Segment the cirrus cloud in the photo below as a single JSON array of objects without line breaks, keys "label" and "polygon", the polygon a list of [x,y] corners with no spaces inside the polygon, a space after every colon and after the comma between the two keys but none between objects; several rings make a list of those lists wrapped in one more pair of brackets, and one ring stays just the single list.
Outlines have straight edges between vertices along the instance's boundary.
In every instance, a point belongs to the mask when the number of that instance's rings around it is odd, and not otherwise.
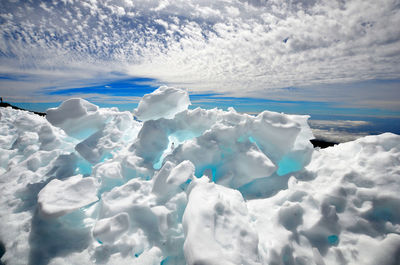
[{"label": "cirrus cloud", "polygon": [[[129,76],[153,78],[159,82],[181,87],[190,88],[192,93],[216,92],[233,96],[252,96],[267,97],[281,93],[284,87],[310,87],[323,97],[325,85],[369,80],[400,79],[400,27],[400,3],[395,0],[374,1],[370,0],[331,1],[325,0],[250,1],[228,0],[206,1],[199,0],[173,1],[84,0],[44,1],[5,1],[0,2],[0,75],[5,76],[24,76],[1,82],[1,93],[15,99],[25,96],[39,95],[59,89],[91,85]],[[361,92],[362,88],[357,87],[354,91]]]}]

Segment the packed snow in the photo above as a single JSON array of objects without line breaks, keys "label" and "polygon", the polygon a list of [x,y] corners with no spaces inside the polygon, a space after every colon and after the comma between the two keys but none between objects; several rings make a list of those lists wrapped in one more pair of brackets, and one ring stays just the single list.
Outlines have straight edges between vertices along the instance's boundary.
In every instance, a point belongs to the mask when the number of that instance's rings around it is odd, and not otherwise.
[{"label": "packed snow", "polygon": [[143,97],[134,113],[119,111],[115,108],[100,108],[82,99],[69,99],[56,108],[48,109],[46,118],[24,111],[7,108],[0,109],[0,244],[5,251],[0,262],[8,265],[115,264],[168,265],[274,264],[295,265],[366,264],[395,265],[400,263],[400,136],[388,133],[376,136],[370,136],[324,149],[314,149],[309,141],[313,136],[307,122],[308,116],[290,115],[265,111],[256,116],[238,113],[233,109],[188,109],[190,103],[187,91],[164,86]]}]

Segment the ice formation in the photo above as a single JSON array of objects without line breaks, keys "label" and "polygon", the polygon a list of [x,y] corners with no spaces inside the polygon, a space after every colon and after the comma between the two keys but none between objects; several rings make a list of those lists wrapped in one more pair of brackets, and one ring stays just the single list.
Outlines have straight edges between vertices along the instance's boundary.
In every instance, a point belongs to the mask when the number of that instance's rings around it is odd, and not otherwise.
[{"label": "ice formation", "polygon": [[49,109],[45,118],[24,111],[0,108],[0,246],[6,250],[0,260],[5,264],[53,265],[58,264],[255,264],[317,264],[374,264],[393,265],[400,263],[400,136],[388,133],[377,136],[370,136],[322,150],[313,148],[309,141],[313,137],[307,122],[308,116],[288,115],[265,111],[256,116],[237,113],[234,109],[222,110],[188,109],[190,102],[186,91],[167,87],[161,87],[141,100],[132,117],[132,113],[98,107],[82,99],[70,99],[54,109]]},{"label": "ice formation", "polygon": [[38,194],[37,199],[39,212],[45,218],[59,217],[94,202],[98,200],[96,194],[97,192],[95,179],[91,177],[84,178],[80,175],[76,175],[63,181],[56,179],[51,180]]},{"label": "ice formation", "polygon": [[161,86],[160,88],[149,94],[144,95],[138,106],[134,111],[134,113],[139,119],[144,121],[149,120],[153,120],[161,118],[172,118],[178,113],[187,109],[190,103],[188,92],[183,90],[165,86]]}]

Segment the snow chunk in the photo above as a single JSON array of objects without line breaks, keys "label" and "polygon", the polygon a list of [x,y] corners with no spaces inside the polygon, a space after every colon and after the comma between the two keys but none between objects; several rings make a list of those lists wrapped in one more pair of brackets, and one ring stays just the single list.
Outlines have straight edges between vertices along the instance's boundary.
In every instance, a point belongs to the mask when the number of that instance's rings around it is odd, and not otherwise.
[{"label": "snow chunk", "polygon": [[[242,123],[237,126],[226,126],[222,124],[217,124],[205,132],[200,136],[191,140],[186,141],[180,146],[170,155],[166,157],[166,161],[171,161],[178,163],[187,159],[191,161],[196,167],[196,176],[200,177],[205,173],[215,182],[231,188],[237,188],[256,179],[270,176],[276,169],[274,163],[252,142],[243,135],[247,132],[246,127],[246,123]],[[207,170],[212,172],[207,174]]]},{"label": "snow chunk", "polygon": [[208,183],[203,179],[193,181],[193,186],[190,191],[188,203],[183,218],[186,239],[184,245],[184,251],[187,264],[259,264],[258,251],[258,238],[257,234],[253,229],[248,214],[246,205],[240,193],[236,190],[231,189],[212,183]]},{"label": "snow chunk", "polygon": [[112,156],[111,152],[121,148],[125,146],[126,142],[136,137],[140,127],[139,123],[133,120],[132,114],[128,112],[118,112],[113,109],[102,109],[99,111],[104,123],[101,129],[91,135],[83,141],[76,145],[75,150],[91,164],[96,164]]},{"label": "snow chunk", "polygon": [[39,192],[38,197],[39,210],[42,216],[49,218],[59,217],[89,204],[99,200],[96,195],[97,189],[94,178],[90,177],[84,178],[80,175],[77,175],[62,181],[55,179],[51,181]]},{"label": "snow chunk", "polygon": [[103,243],[111,243],[111,244],[124,234],[129,229],[130,225],[130,221],[128,213],[123,212],[114,216],[110,218],[105,218],[98,221],[95,226],[93,232],[93,236],[98,240]]},{"label": "snow chunk", "polygon": [[152,192],[157,195],[159,201],[166,201],[178,193],[179,186],[189,180],[194,179],[194,174],[195,168],[193,164],[189,161],[184,161],[175,167],[174,163],[167,161],[158,173],[156,173],[153,179],[154,181]]},{"label": "snow chunk", "polygon": [[174,117],[178,113],[186,110],[191,103],[190,102],[188,92],[184,90],[165,86],[162,86],[149,94],[144,95],[140,102],[138,106],[134,111],[134,113],[139,119],[144,121],[149,120],[155,120],[161,118],[165,118],[169,119]]},{"label": "snow chunk", "polygon": [[166,184],[167,183],[171,185],[177,186],[183,183],[189,179],[192,179],[194,174],[195,168],[193,164],[189,161],[187,160],[182,162],[172,170],[170,174],[166,180]]},{"label": "snow chunk", "polygon": [[79,98],[73,98],[63,102],[59,107],[55,108],[51,108],[46,111],[46,117],[49,122],[54,126],[61,128],[68,134],[81,139],[86,137],[101,128],[102,123],[100,114],[97,106],[83,99]]},{"label": "snow chunk", "polygon": [[96,173],[102,178],[121,179],[122,179],[121,170],[121,164],[118,162],[111,162],[109,163],[104,163],[100,165],[97,169]]},{"label": "snow chunk", "polygon": [[96,105],[92,104],[87,101],[80,98],[74,98],[65,101],[57,108],[52,108],[48,109],[46,113],[46,117],[50,123],[56,126],[62,124],[70,119],[76,119],[85,116],[89,115],[98,111],[98,107]]}]

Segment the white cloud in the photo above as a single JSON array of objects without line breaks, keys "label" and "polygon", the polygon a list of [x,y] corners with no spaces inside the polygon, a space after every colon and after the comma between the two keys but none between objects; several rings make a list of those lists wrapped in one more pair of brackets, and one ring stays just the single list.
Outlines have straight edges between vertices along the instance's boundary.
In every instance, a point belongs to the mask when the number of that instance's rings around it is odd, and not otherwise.
[{"label": "white cloud", "polygon": [[354,140],[369,134],[366,132],[358,131],[358,127],[364,126],[371,125],[371,123],[367,121],[363,121],[345,120],[309,120],[308,122],[316,139],[322,140],[330,142],[340,143]]},{"label": "white cloud", "polygon": [[155,19],[154,21],[158,24],[162,26],[166,29],[170,28],[169,27],[167,22],[161,19]]},{"label": "white cloud", "polygon": [[310,120],[309,123],[313,128],[324,128],[328,127],[335,128],[333,127],[346,128],[351,128],[368,125],[370,124],[370,122],[364,121],[343,120]]},{"label": "white cloud", "polygon": [[316,129],[312,129],[313,134],[316,139],[334,143],[341,143],[345,142],[352,141],[365,136],[369,134],[368,133],[360,132],[354,132],[338,131],[333,129],[331,130]]},{"label": "white cloud", "polygon": [[[400,79],[400,26],[400,8],[398,1],[386,0],[382,1],[364,0],[334,1],[319,0],[311,1],[232,1],[220,0],[216,1],[184,0],[173,1],[139,0],[134,2],[126,1],[81,1],[41,3],[37,1],[20,3],[2,1],[0,5],[0,61],[1,65],[0,74],[42,72],[44,80],[54,72],[65,72],[65,76],[46,82],[42,80],[31,89],[32,81],[28,80],[20,89],[26,93],[46,87],[45,83],[56,83],[52,86],[67,87],[80,82],[84,85],[96,77],[111,78],[113,72],[120,72],[134,76],[150,77],[175,86],[189,87],[195,92],[217,89],[220,93],[228,93],[232,95],[282,98],[289,97],[294,100],[293,94],[288,95],[280,88],[293,86],[302,87],[301,96],[307,98],[317,95],[328,101],[337,100],[335,89],[326,84],[346,83],[374,79]],[[368,90],[368,97],[362,99],[360,104],[383,106],[386,98],[375,100],[376,90]],[[391,93],[393,108],[397,108],[400,95]],[[362,96],[363,87],[347,91]],[[1,93],[8,89],[5,82],[0,82]],[[88,77],[82,79],[82,68]]]}]

